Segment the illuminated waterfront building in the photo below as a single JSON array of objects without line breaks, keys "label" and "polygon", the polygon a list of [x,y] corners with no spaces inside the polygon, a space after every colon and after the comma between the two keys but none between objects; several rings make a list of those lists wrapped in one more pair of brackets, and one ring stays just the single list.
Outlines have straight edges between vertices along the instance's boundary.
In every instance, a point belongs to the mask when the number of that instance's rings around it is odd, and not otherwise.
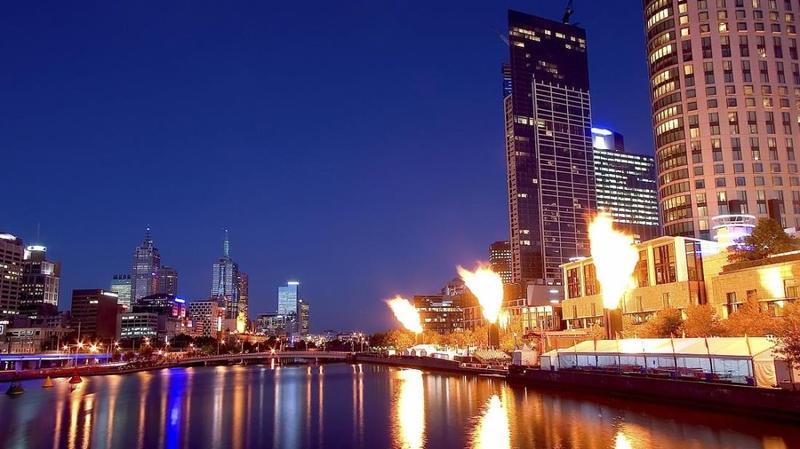
[{"label": "illuminated waterfront building", "polygon": [[79,289],[72,292],[71,311],[72,326],[77,329],[79,325],[81,338],[108,340],[117,339],[119,313],[118,312],[117,293],[101,289]]},{"label": "illuminated waterfront building", "polygon": [[224,309],[226,319],[231,319],[235,320],[238,318],[239,296],[239,269],[238,265],[230,256],[230,244],[227,230],[225,230],[225,238],[223,244],[223,256],[213,264],[212,273],[212,278],[211,297],[217,300]]},{"label": "illuminated waterfront building", "polygon": [[160,254],[153,241],[149,227],[147,226],[145,236],[142,242],[135,250],[133,258],[133,263],[131,275],[131,301],[157,293],[159,284],[159,270],[161,266],[161,261]]},{"label": "illuminated waterfront building", "polygon": [[654,157],[626,152],[622,135],[606,129],[592,128],[594,167],[596,182],[596,199],[598,208],[610,212],[614,219],[614,226],[635,236],[638,241],[649,240],[660,236],[659,216]]},{"label": "illuminated waterfront building", "polygon": [[247,322],[249,319],[249,278],[247,274],[240,271],[237,279],[238,299],[238,319]]},{"label": "illuminated waterfront building", "polygon": [[512,265],[512,282],[543,285],[560,285],[562,281],[560,265],[575,257],[588,255],[589,249],[586,216],[596,209],[591,133],[589,82],[585,32],[581,28],[509,10],[508,23],[510,61],[503,69],[505,128]]},{"label": "illuminated waterfront building", "polygon": [[20,285],[22,277],[24,250],[22,240],[8,233],[0,232],[0,326],[3,331],[18,312],[20,297]]},{"label": "illuminated waterfront building", "polygon": [[135,301],[132,306],[132,313],[151,313],[157,315],[157,335],[159,339],[171,338],[179,334],[184,333],[187,329],[187,309],[185,300],[174,295],[158,293]]},{"label": "illuminated waterfront building", "polygon": [[310,321],[310,307],[309,303],[301,299],[298,302],[299,307],[297,319],[298,323],[298,329],[300,336],[304,337],[309,335]]},{"label": "illuminated waterfront building", "polygon": [[20,302],[19,313],[33,319],[37,319],[42,316],[50,316],[58,314],[60,275],[61,268],[60,263],[48,260],[46,256],[46,247],[39,245],[31,245],[25,249],[22,265],[22,275],[20,287]]},{"label": "illuminated waterfront building", "polygon": [[797,227],[800,223],[800,180],[795,143],[800,135],[796,106],[800,100],[800,63],[797,38],[797,2],[769,0],[688,1],[684,0],[644,0],[644,15],[661,208],[663,229],[667,235],[709,238],[711,217],[732,213],[775,217],[785,227]]},{"label": "illuminated waterfront building", "polygon": [[415,295],[413,298],[413,304],[419,315],[421,324],[424,331],[432,331],[440,334],[444,334],[464,330],[464,313],[461,302],[463,295],[450,296],[444,295]]},{"label": "illuminated waterfront building", "polygon": [[111,281],[110,290],[118,294],[118,303],[122,308],[123,311],[130,311],[131,305],[131,298],[132,294],[131,289],[131,278],[130,274],[118,274],[113,276]]},{"label": "illuminated waterfront building", "polygon": [[512,281],[512,272],[511,268],[512,262],[512,255],[509,241],[498,241],[491,244],[489,250],[489,261],[491,269],[500,276],[504,284],[510,284]]},{"label": "illuminated waterfront building", "polygon": [[149,338],[156,339],[158,336],[159,322],[159,318],[158,314],[144,312],[140,313],[134,312],[128,312],[120,314],[120,339],[136,339]]},{"label": "illuminated waterfront building", "polygon": [[225,311],[214,298],[209,300],[189,302],[187,308],[187,314],[189,318],[189,326],[188,333],[193,336],[218,337],[219,333],[223,330],[223,322],[225,315]]}]

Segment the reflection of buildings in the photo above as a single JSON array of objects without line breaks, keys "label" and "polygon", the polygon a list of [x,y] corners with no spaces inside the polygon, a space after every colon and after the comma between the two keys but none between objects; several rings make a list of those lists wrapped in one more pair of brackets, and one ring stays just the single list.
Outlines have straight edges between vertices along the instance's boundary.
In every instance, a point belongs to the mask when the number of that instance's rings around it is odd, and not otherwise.
[{"label": "reflection of buildings", "polygon": [[464,328],[464,314],[460,299],[463,297],[459,295],[454,296],[440,295],[415,295],[413,298],[413,304],[420,316],[420,320],[424,331],[431,331],[442,334],[463,330]]},{"label": "reflection of buildings", "polygon": [[94,338],[102,340],[111,340],[117,338],[118,314],[117,294],[103,289],[79,289],[72,292],[71,312],[72,326],[76,328],[80,325],[81,338]]},{"label": "reflection of buildings", "polygon": [[597,207],[610,212],[617,227],[635,236],[637,241],[645,241],[660,236],[659,216],[654,157],[626,152],[622,135],[609,130],[592,128],[594,165],[596,184]]}]

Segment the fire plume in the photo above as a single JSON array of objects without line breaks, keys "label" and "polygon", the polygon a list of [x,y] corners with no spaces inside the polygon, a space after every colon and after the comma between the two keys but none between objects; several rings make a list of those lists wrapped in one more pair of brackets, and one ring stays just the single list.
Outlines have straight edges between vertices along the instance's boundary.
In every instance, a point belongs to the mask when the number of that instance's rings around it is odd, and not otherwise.
[{"label": "fire plume", "polygon": [[417,334],[419,334],[423,332],[418,312],[408,299],[402,298],[398,296],[393,299],[386,301],[393,313],[395,317],[407,330]]},{"label": "fire plume", "polygon": [[465,269],[459,266],[458,269],[459,276],[463,279],[467,287],[477,298],[481,306],[484,318],[491,324],[495,324],[500,313],[503,301],[503,286],[501,278],[488,267],[479,266],[474,272]]},{"label": "fire plume", "polygon": [[634,244],[633,237],[613,229],[613,218],[606,212],[600,212],[592,221],[589,226],[589,234],[591,245],[591,253],[595,266],[597,278],[600,284],[604,308],[611,309],[616,309],[629,286],[632,274],[638,261],[638,252]]}]

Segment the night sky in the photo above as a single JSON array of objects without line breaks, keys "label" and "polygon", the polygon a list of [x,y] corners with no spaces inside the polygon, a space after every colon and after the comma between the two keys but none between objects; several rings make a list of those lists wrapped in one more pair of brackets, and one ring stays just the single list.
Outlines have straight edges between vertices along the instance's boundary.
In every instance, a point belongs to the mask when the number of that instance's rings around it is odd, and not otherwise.
[{"label": "night sky", "polygon": [[[350,1],[184,2],[180,7],[154,2],[1,2],[0,11],[0,228],[34,243],[38,223],[50,257],[63,262],[60,307],[67,310],[73,288],[108,288],[112,274],[129,272],[132,254],[149,223],[164,263],[180,270],[180,293],[191,300],[209,297],[212,262],[222,254],[223,228],[230,228],[232,256],[250,276],[251,316],[276,309],[276,287],[289,279],[300,279],[302,296],[312,304],[312,330],[357,328],[373,331],[395,325],[382,299],[398,294],[433,293],[456,274],[454,266],[486,260],[489,242],[508,238],[500,69],[509,51],[498,35],[506,30],[506,9],[511,8],[560,20],[565,1]],[[576,1],[574,20],[588,30],[594,124],[623,132],[629,150],[652,153],[641,3],[632,0]]]}]

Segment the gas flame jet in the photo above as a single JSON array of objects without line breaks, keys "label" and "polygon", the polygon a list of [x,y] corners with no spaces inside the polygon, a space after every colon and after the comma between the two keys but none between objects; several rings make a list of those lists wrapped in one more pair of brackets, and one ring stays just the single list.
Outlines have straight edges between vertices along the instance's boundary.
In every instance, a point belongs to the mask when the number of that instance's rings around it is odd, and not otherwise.
[{"label": "gas flame jet", "polygon": [[418,312],[408,299],[398,297],[385,301],[392,311],[395,317],[404,327],[406,329],[416,334],[421,334],[423,330]]},{"label": "gas flame jet", "polygon": [[613,229],[613,218],[606,212],[600,212],[592,221],[589,226],[589,234],[591,245],[591,253],[594,263],[598,280],[600,284],[604,308],[613,310],[617,308],[623,296],[630,284],[633,271],[638,261],[638,252],[634,244],[633,237]]},{"label": "gas flame jet", "polygon": [[480,266],[473,272],[472,272],[460,266],[457,267],[459,275],[464,281],[469,290],[476,296],[481,306],[484,318],[491,324],[496,324],[500,313],[503,301],[503,286],[501,278],[488,267]]}]

